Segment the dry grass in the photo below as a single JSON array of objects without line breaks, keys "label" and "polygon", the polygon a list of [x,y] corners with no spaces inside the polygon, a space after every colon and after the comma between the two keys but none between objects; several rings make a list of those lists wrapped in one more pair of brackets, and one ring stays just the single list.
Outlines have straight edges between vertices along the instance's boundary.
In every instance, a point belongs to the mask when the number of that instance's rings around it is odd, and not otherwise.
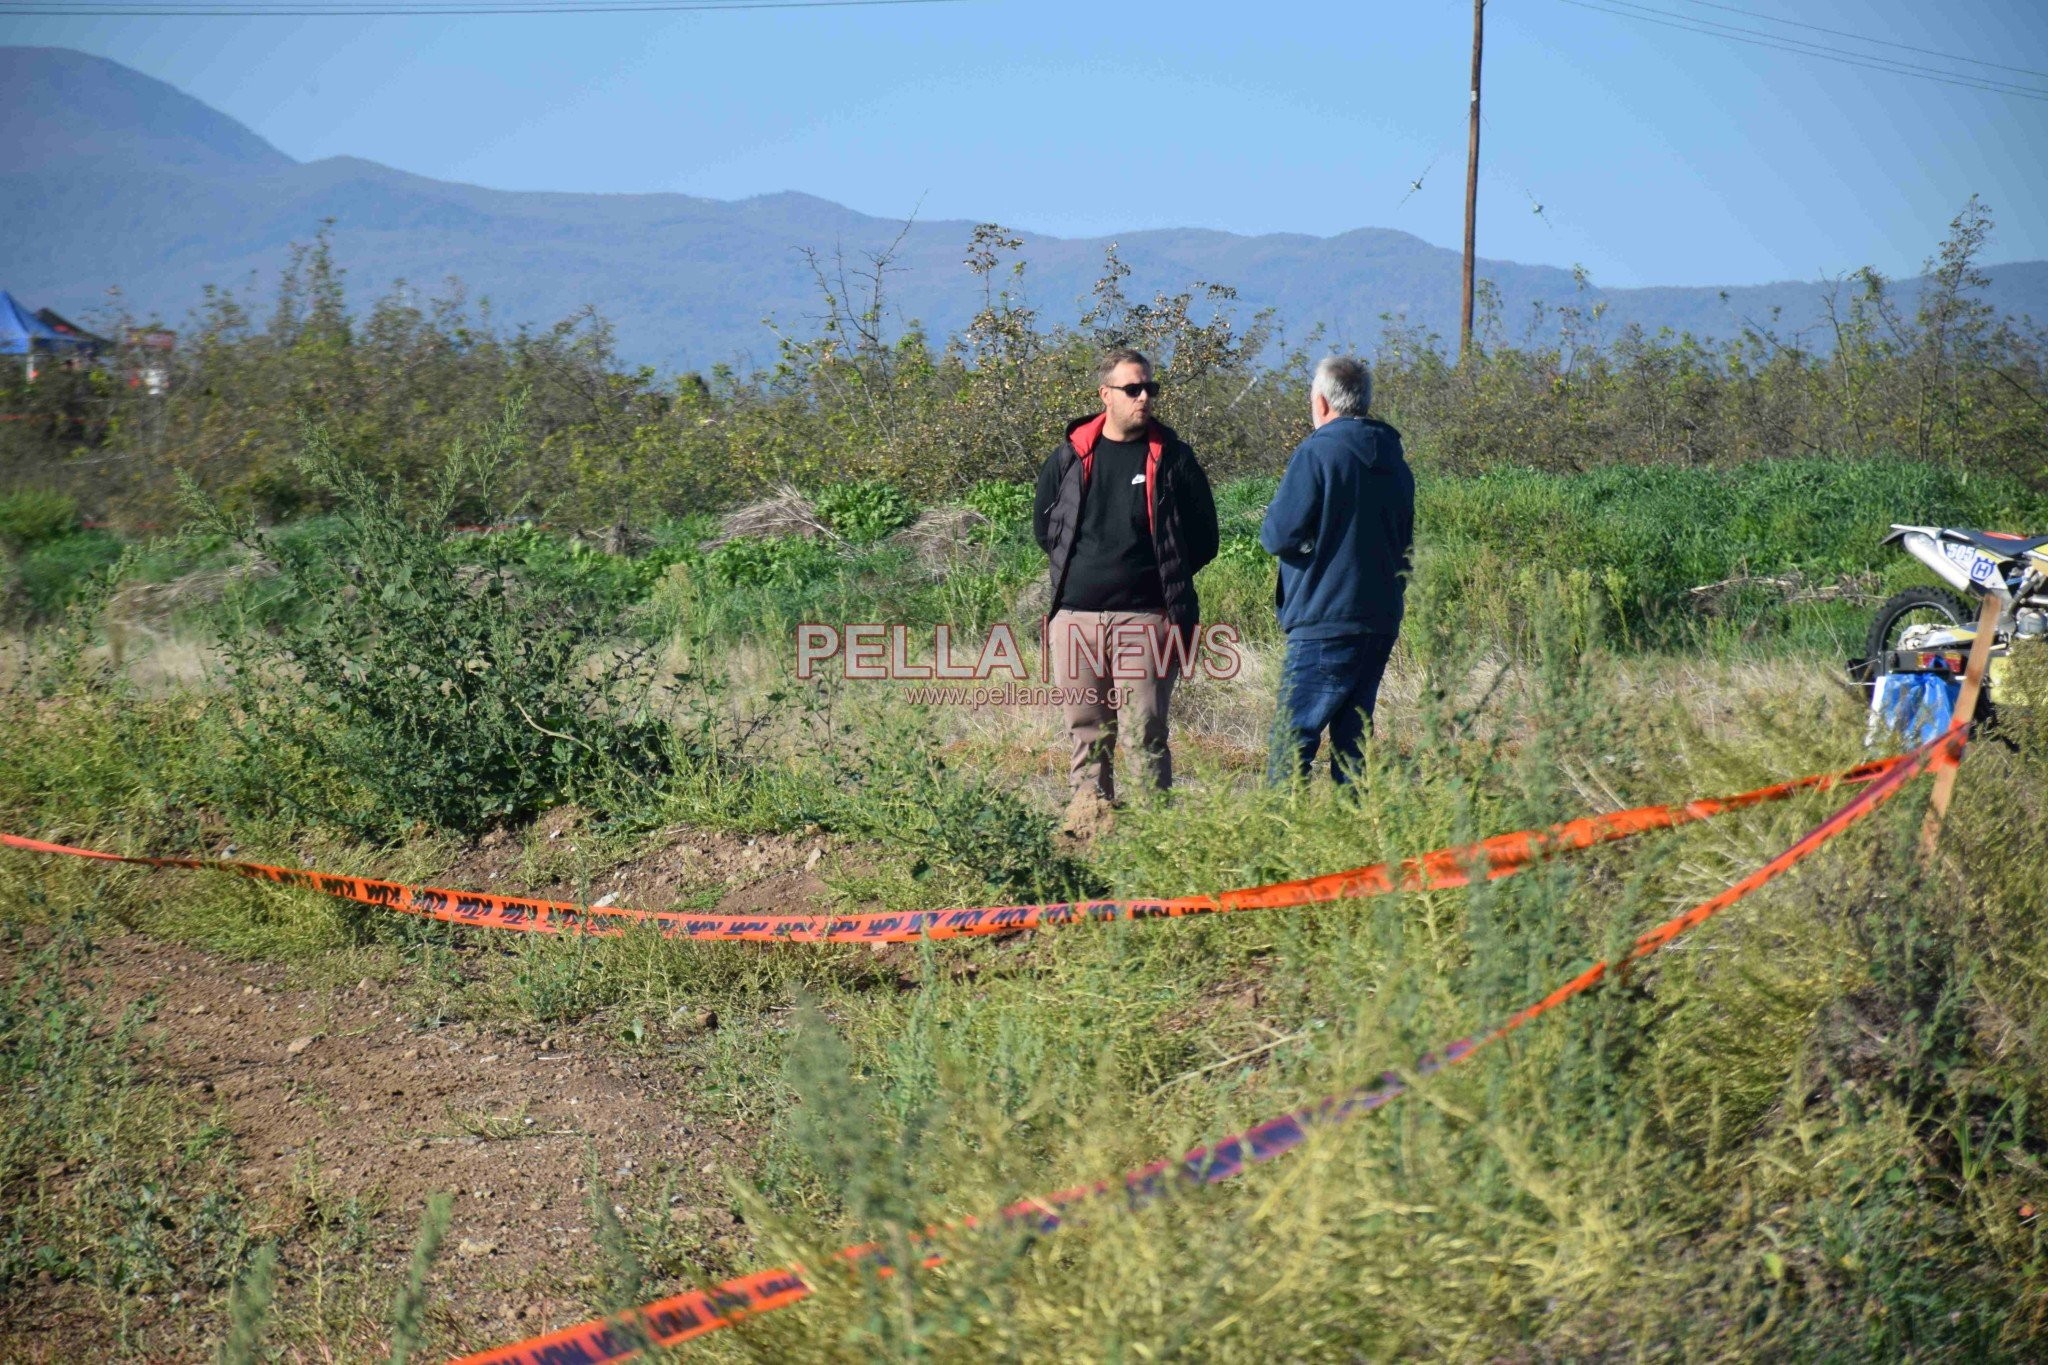
[{"label": "dry grass", "polygon": [[795,487],[784,484],[769,496],[735,509],[722,518],[718,534],[705,543],[708,548],[743,539],[760,539],[791,536],[837,542],[841,540],[822,519],[810,499]]},{"label": "dry grass", "polygon": [[889,545],[911,549],[920,567],[934,578],[956,568],[966,559],[974,557],[967,553],[972,548],[970,539],[976,530],[989,524],[988,518],[972,508],[961,506],[941,506],[925,510],[912,524],[888,537]]}]

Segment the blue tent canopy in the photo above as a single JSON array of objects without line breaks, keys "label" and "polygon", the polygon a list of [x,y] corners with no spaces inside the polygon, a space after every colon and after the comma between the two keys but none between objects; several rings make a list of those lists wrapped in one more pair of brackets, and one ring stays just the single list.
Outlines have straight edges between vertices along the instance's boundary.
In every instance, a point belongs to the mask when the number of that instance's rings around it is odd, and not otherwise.
[{"label": "blue tent canopy", "polygon": [[66,352],[81,349],[85,344],[50,327],[25,308],[9,293],[0,290],[0,354],[19,355],[35,352]]}]

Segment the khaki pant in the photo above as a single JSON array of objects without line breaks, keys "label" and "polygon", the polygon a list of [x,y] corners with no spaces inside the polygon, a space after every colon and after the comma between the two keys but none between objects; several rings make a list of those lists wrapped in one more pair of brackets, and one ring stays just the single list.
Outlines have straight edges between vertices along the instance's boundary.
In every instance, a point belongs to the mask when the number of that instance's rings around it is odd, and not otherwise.
[{"label": "khaki pant", "polygon": [[1062,706],[1071,744],[1069,785],[1077,790],[1090,780],[1105,799],[1115,798],[1114,759],[1121,711],[1132,711],[1137,727],[1140,759],[1150,782],[1162,792],[1172,786],[1172,766],[1168,738],[1168,706],[1180,663],[1165,635],[1173,626],[1161,612],[1082,612],[1061,610],[1050,619],[1046,635],[1054,685],[1064,692]]}]

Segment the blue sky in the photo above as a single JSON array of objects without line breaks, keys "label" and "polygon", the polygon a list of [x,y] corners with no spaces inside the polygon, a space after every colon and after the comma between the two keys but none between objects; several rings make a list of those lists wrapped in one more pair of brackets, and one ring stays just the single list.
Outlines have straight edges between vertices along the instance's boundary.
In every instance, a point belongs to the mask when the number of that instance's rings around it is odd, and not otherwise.
[{"label": "blue sky", "polygon": [[[0,18],[0,42],[71,46],[113,58],[196,94],[302,160],[348,153],[427,175],[506,188],[620,192],[669,190],[726,199],[795,188],[880,215],[980,219],[1071,236],[1180,225],[1326,235],[1365,225],[1403,228],[1444,246],[1460,242],[1470,8],[1462,4],[1082,3],[1077,0],[972,0],[864,9],[454,18]],[[1897,274],[1915,271],[1970,193],[1981,193],[1998,218],[1992,260],[2048,258],[2048,103],[1962,89],[1671,30],[1551,0],[1495,0],[1489,7],[1480,252],[1488,256],[1587,268],[1605,285],[1748,283],[1838,273],[1868,263]],[[1956,0],[1939,7],[1894,0],[1728,0],[1743,8],[2048,72],[2048,6],[2016,0]],[[1685,0],[1645,0],[1657,8],[1759,29],[1770,26]],[[2048,78],[1985,72],[2048,89]],[[1423,192],[1402,198],[1427,167]]]}]

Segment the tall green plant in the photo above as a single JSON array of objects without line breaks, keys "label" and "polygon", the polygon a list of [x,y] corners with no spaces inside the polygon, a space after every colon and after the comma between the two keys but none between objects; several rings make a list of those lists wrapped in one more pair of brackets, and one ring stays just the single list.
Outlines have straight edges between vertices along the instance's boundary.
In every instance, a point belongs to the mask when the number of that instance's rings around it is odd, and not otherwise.
[{"label": "tall green plant", "polygon": [[437,1192],[427,1200],[405,1285],[395,1298],[392,1316],[392,1346],[389,1365],[407,1365],[422,1343],[426,1330],[427,1278],[438,1255],[452,1218],[452,1196]]},{"label": "tall green plant", "polygon": [[304,807],[366,835],[389,838],[417,823],[463,833],[569,799],[611,804],[666,770],[665,728],[648,712],[653,667],[647,650],[620,638],[618,605],[570,580],[522,574],[504,546],[452,532],[452,513],[465,498],[488,507],[494,475],[516,455],[521,410],[513,403],[476,444],[452,444],[429,495],[412,500],[344,455],[323,428],[309,429],[301,462],[307,480],[333,501],[341,533],[316,544],[273,538],[200,502],[211,523],[275,562],[294,609],[273,630],[233,629],[224,640],[255,774]]},{"label": "tall green plant", "polygon": [[274,1300],[277,1251],[275,1243],[265,1243],[255,1252],[245,1273],[234,1285],[229,1300],[230,1331],[216,1355],[217,1365],[253,1365],[260,1359],[261,1339]]}]

